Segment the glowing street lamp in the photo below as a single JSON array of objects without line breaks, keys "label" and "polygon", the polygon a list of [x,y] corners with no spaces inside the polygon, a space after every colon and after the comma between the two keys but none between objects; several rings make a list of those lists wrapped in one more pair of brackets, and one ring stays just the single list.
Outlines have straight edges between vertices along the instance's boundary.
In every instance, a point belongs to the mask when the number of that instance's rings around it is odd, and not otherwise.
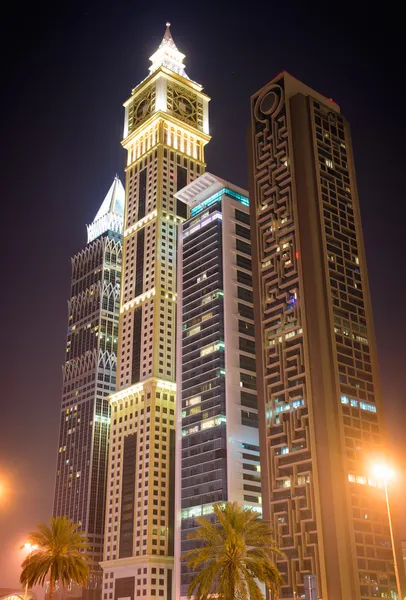
[{"label": "glowing street lamp", "polygon": [[6,495],[6,486],[4,482],[0,480],[0,504],[2,500],[5,499]]},{"label": "glowing street lamp", "polygon": [[373,465],[372,471],[377,480],[382,481],[384,487],[390,532],[393,553],[396,582],[397,587],[398,599],[402,600],[402,595],[396,554],[394,540],[392,523],[388,491],[388,487],[387,485],[391,480],[395,479],[395,472],[386,465],[381,463]]},{"label": "glowing street lamp", "polygon": [[[38,545],[36,544],[30,544],[29,542],[25,542],[20,548],[20,550],[26,550],[28,554],[28,562],[30,559],[31,553],[37,549],[38,549]],[[24,600],[28,600],[28,580],[25,587],[25,589]]]}]

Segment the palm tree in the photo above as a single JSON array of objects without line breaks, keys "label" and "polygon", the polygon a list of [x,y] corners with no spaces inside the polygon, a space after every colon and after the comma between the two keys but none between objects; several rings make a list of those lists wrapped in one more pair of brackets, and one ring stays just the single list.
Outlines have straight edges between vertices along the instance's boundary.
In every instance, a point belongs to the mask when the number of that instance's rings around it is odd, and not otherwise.
[{"label": "palm tree", "polygon": [[85,585],[89,575],[89,568],[87,556],[83,552],[88,549],[86,537],[82,532],[78,531],[79,525],[75,524],[65,516],[61,517],[52,517],[49,526],[43,523],[38,525],[38,530],[29,534],[27,542],[38,547],[28,555],[22,565],[22,572],[20,578],[20,582],[31,587],[38,584],[43,585],[48,575],[50,580],[49,595],[49,600],[53,597],[56,585],[59,581],[63,585],[68,585],[72,582],[81,585]]},{"label": "palm tree", "polygon": [[221,600],[263,600],[263,595],[258,582],[264,583],[267,589],[277,597],[279,587],[283,582],[280,574],[273,561],[273,555],[284,556],[275,543],[273,532],[269,524],[261,519],[260,515],[252,509],[244,509],[236,502],[228,502],[223,505],[218,504],[214,505],[215,522],[203,517],[195,518],[199,525],[187,538],[202,542],[198,547],[187,552],[182,556],[190,567],[198,572],[188,589],[188,598],[194,597],[194,600],[206,600],[214,595]]}]

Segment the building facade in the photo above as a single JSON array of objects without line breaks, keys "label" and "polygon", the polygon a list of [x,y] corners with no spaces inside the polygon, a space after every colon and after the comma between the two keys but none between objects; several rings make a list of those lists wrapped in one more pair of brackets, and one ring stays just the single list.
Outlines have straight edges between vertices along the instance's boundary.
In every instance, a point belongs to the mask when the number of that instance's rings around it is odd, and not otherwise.
[{"label": "building facade", "polygon": [[53,511],[54,516],[65,515],[80,525],[88,537],[92,562],[92,574],[83,595],[101,597],[101,570],[98,564],[102,559],[110,413],[107,397],[116,388],[116,371],[122,252],[122,239],[124,208],[124,189],[120,180],[116,177],[92,224],[88,226],[88,245],[72,259],[71,297],[68,306],[69,312],[66,353],[66,362],[63,369],[63,386],[56,482]]},{"label": "building facade", "polygon": [[117,390],[110,398],[112,420],[107,489],[104,558],[102,565],[104,573],[103,600],[163,597],[167,600],[173,599],[175,420],[176,383],[175,378],[176,286],[176,260],[177,226],[187,215],[187,205],[174,197],[174,193],[205,172],[204,147],[208,140],[208,98],[202,91],[202,86],[188,79],[183,62],[184,56],[175,46],[168,24],[163,40],[151,59],[150,74],[133,91],[125,105],[124,147],[127,151],[123,276],[120,315]]},{"label": "building facade", "polygon": [[195,547],[197,542],[186,538],[196,525],[195,516],[213,515],[213,504],[229,501],[261,511],[261,495],[256,387],[256,377],[249,208],[247,192],[209,173],[206,173],[174,195],[190,207],[190,218],[181,225],[178,243],[177,389],[178,393],[177,414],[176,527],[176,566],[181,565],[176,576],[176,598],[187,597],[187,587],[195,575],[181,559],[182,553]]},{"label": "building facade", "polygon": [[314,574],[320,598],[331,600],[367,600],[397,597],[393,558],[384,494],[381,484],[372,477],[370,463],[385,450],[382,404],[375,339],[349,125],[334,102],[315,92],[286,73],[282,73],[251,98],[251,210],[259,413],[264,515],[272,521],[287,559],[279,563],[285,580],[281,598],[304,597],[304,583]]}]

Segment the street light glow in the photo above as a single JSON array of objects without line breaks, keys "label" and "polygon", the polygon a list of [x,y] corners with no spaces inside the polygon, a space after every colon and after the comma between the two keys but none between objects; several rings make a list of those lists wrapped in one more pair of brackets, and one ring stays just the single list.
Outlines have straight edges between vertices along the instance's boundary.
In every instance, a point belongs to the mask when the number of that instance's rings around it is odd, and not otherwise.
[{"label": "street light glow", "polygon": [[387,482],[392,480],[395,478],[395,474],[393,470],[386,465],[382,463],[377,463],[379,464],[375,464],[372,468],[373,473],[377,479],[383,481]]},{"label": "street light glow", "polygon": [[0,501],[6,498],[6,486],[4,482],[0,480]]},{"label": "street light glow", "polygon": [[20,546],[20,550],[25,550],[29,553],[30,553],[38,549],[38,545],[36,544],[32,544],[28,542],[25,542],[24,544]]},{"label": "street light glow", "polygon": [[27,551],[31,552],[37,549],[38,547],[38,545],[37,544],[33,544],[33,545],[28,542],[27,541],[24,545],[24,547]]},{"label": "street light glow", "polygon": [[372,466],[372,470],[376,478],[383,482],[388,519],[393,556],[397,593],[397,598],[400,600],[402,596],[400,580],[394,539],[390,506],[388,486],[387,483],[395,478],[395,473],[386,463],[377,463]]}]

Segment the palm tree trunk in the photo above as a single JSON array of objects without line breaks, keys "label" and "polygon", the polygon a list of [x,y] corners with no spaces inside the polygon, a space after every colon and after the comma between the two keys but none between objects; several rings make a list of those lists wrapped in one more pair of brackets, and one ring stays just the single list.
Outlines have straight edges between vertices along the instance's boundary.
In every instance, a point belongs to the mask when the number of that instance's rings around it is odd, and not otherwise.
[{"label": "palm tree trunk", "polygon": [[47,600],[52,600],[53,596],[55,592],[55,582],[53,577],[51,576],[50,580],[49,595],[49,599]]}]

